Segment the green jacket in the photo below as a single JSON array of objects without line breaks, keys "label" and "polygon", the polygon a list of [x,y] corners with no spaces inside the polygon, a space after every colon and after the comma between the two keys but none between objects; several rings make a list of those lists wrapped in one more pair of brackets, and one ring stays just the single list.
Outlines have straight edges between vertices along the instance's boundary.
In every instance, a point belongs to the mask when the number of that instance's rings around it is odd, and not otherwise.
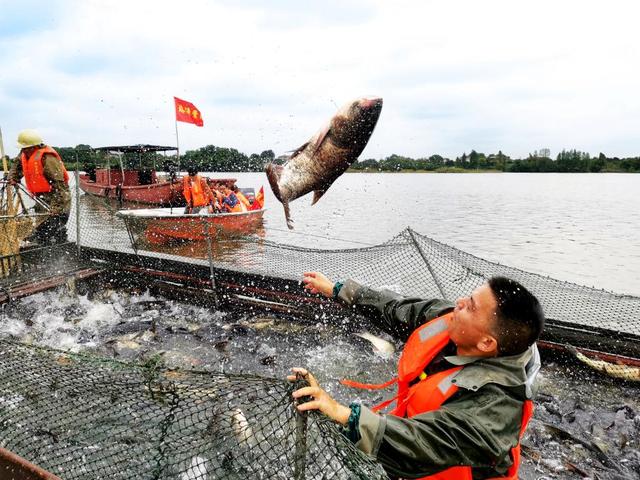
[{"label": "green jacket", "polygon": [[[518,442],[524,400],[534,396],[534,380],[540,365],[538,352],[535,345],[522,354],[506,357],[484,358],[452,355],[444,357],[445,365],[442,369],[465,365],[455,378],[459,391],[444,403],[440,409],[408,418],[377,414],[362,405],[358,427],[359,439],[355,445],[364,452],[376,458],[390,475],[405,478],[417,478],[435,473],[450,467],[462,465],[472,466],[473,478],[482,479],[504,475],[512,463],[509,452]],[[373,323],[388,333],[403,341],[420,325],[451,310],[454,305],[442,300],[425,300],[417,298],[406,298],[388,290],[377,290],[362,286],[352,280],[347,280],[339,291],[338,299],[371,319]]]}]

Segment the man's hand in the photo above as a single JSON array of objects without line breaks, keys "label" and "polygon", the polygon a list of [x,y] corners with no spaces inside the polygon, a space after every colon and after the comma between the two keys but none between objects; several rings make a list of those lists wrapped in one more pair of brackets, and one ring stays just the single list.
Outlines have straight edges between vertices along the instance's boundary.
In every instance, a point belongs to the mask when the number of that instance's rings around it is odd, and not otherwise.
[{"label": "man's hand", "polygon": [[339,403],[321,388],[313,375],[303,368],[292,368],[294,375],[286,376],[289,381],[296,381],[298,377],[294,374],[300,374],[308,380],[310,386],[302,388],[293,392],[293,398],[296,399],[306,396],[311,396],[313,400],[297,405],[298,411],[318,410],[333,420],[343,425],[346,425],[351,414],[351,409]]},{"label": "man's hand", "polygon": [[304,288],[314,294],[320,294],[330,298],[333,296],[333,290],[335,283],[331,281],[323,274],[319,272],[303,272],[303,278]]}]

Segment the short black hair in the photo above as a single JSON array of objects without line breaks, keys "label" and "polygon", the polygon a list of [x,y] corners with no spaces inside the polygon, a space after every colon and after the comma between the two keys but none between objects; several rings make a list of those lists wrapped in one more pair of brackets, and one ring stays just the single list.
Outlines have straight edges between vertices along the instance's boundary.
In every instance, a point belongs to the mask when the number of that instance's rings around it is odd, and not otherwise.
[{"label": "short black hair", "polygon": [[537,298],[517,281],[505,277],[497,276],[489,279],[488,284],[497,300],[496,321],[494,325],[494,330],[498,343],[498,355],[503,356],[520,354],[532,345],[539,337],[543,329],[545,320],[543,310]]}]

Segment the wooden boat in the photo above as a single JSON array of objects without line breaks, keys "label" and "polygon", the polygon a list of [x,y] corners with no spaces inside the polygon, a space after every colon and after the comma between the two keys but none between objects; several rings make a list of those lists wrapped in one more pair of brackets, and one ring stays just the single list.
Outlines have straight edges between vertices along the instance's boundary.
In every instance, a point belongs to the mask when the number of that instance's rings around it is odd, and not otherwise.
[{"label": "wooden boat", "polygon": [[[114,199],[123,202],[132,202],[155,205],[178,206],[186,204],[182,194],[182,177],[172,174],[166,177],[158,176],[154,168],[142,168],[142,155],[149,152],[154,153],[176,151],[175,147],[148,145],[142,145],[101,147],[93,150],[100,152],[105,152],[107,156],[106,168],[102,168],[80,175],[80,188],[85,192],[92,195]],[[125,168],[122,159],[123,154],[137,154],[139,159],[139,168]],[[110,159],[115,154],[118,158],[119,167],[111,168]]]},{"label": "wooden boat", "polygon": [[80,188],[85,192],[92,195],[109,198],[120,201],[159,205],[184,205],[185,203],[182,193],[182,185],[176,180],[159,180],[153,171],[150,184],[139,184],[139,171],[134,170],[114,171],[110,172],[106,169],[96,169],[96,180],[92,181],[88,174],[80,174]]},{"label": "wooden boat", "polygon": [[207,213],[185,214],[183,208],[157,208],[153,209],[121,210],[115,214],[124,220],[130,235],[134,248],[145,242],[152,245],[167,243],[173,241],[199,241],[204,240],[208,237],[247,235],[253,233],[261,227],[265,208],[235,213]]}]

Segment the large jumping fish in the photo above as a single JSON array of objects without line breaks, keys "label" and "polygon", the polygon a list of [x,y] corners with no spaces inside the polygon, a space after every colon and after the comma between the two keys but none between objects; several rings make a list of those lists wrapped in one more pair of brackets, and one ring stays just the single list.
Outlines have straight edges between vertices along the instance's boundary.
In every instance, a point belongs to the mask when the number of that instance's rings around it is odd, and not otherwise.
[{"label": "large jumping fish", "polygon": [[314,190],[313,205],[320,199],[332,184],[358,157],[366,146],[379,118],[383,103],[382,98],[362,98],[350,102],[342,107],[324,128],[323,128],[307,142],[294,151],[286,163],[282,166],[269,163],[265,169],[274,195],[283,205],[288,229],[294,228],[289,209],[290,202]]}]

